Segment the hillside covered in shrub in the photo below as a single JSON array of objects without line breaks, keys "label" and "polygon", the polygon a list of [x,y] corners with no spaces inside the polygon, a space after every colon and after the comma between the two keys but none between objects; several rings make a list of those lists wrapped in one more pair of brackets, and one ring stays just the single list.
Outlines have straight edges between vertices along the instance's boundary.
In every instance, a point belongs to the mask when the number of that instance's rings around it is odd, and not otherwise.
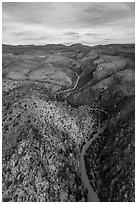
[{"label": "hillside covered in shrub", "polygon": [[[75,44],[70,46],[60,45],[46,45],[42,46],[28,45],[12,46],[3,44],[2,49],[2,127],[2,177],[3,181],[2,188],[3,202],[61,202],[81,202],[92,201],[89,194],[97,197],[100,202],[135,202],[135,89],[135,45],[131,44],[114,44],[93,46],[85,46],[81,44]],[[87,182],[84,183],[82,176],[86,174]],[[80,168],[84,161],[84,167]],[[83,151],[87,144],[88,148]]]}]

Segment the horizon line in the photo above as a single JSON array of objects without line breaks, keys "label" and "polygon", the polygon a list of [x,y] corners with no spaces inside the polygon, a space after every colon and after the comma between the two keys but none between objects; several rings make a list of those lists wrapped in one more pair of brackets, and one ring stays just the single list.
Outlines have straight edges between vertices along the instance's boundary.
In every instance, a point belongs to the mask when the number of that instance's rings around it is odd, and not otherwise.
[{"label": "horizon line", "polygon": [[2,45],[13,46],[39,46],[54,45],[62,45],[66,46],[79,45],[90,46],[105,45],[122,45],[127,44],[128,45],[132,44],[135,45],[135,42],[131,43],[106,43],[102,44],[104,43],[100,44],[96,44],[92,45],[79,43],[72,43],[74,44],[68,43],[60,43],[62,44],[58,43],[54,43],[42,44],[10,44],[2,43]]}]

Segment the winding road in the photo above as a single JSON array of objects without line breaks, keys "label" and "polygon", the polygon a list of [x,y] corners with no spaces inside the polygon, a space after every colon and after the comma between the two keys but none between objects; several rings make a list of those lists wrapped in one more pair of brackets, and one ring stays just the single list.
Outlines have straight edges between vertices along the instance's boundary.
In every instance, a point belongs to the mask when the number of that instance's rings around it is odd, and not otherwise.
[{"label": "winding road", "polygon": [[[107,127],[109,122],[109,116],[107,112],[101,109],[91,107],[90,111],[97,111],[101,112],[107,116],[107,120],[105,120],[105,122],[101,124],[101,126],[97,129],[97,133],[93,135],[93,137],[88,141],[86,143],[83,147],[81,154],[80,160],[80,164],[81,178],[83,185],[86,189],[88,192],[88,201],[91,202],[100,202],[97,195],[97,192],[94,191],[91,185],[88,177],[87,172],[84,156],[86,155],[86,152],[92,143],[97,139],[99,135],[103,133]],[[57,96],[57,95],[70,91],[74,91],[76,88],[78,84],[80,78],[78,74],[75,71],[75,73],[77,76],[77,78],[74,84],[73,88],[71,88],[61,91],[57,92],[54,97],[55,99]],[[94,173],[92,169],[91,170],[92,175],[94,178]]]},{"label": "winding road", "polygon": [[76,88],[80,78],[78,74],[75,72],[74,72],[77,77],[74,83],[74,84],[73,88],[71,88],[63,90],[57,92],[54,96],[55,100],[57,97],[57,95],[67,92],[72,91],[74,91]]}]

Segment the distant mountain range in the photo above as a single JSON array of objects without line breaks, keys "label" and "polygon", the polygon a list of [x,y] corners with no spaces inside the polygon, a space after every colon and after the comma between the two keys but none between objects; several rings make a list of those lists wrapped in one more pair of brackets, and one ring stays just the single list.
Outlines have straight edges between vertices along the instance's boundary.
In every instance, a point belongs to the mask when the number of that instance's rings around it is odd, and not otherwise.
[{"label": "distant mountain range", "polygon": [[79,43],[75,44],[74,44],[67,46],[68,45],[59,44],[55,44],[37,45],[12,45],[2,44],[2,52],[5,53],[11,53],[17,55],[22,54],[29,51],[42,51],[46,52],[55,51],[68,51],[66,52],[72,51],[76,51],[87,52],[93,49],[97,49],[102,48],[104,49],[104,47],[108,48],[112,46],[113,46],[113,49],[118,46],[119,47],[123,48],[126,47],[134,49],[135,48],[135,44],[111,44],[103,45],[91,46],[83,45]]}]

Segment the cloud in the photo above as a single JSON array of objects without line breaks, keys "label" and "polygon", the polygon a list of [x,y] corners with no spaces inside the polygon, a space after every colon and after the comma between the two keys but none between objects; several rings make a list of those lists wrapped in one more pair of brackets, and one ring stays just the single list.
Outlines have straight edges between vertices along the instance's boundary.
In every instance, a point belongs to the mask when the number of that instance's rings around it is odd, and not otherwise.
[{"label": "cloud", "polygon": [[67,32],[64,34],[69,35],[79,35],[79,33],[73,32]]},{"label": "cloud", "polygon": [[85,42],[87,44],[107,43],[107,38],[109,43],[117,42],[118,43],[134,42],[135,18],[135,3],[105,2],[100,3],[86,2],[66,2],[62,3],[56,2],[40,2],[42,3],[34,2],[4,2],[2,5],[2,13],[3,21],[2,19],[3,31],[3,43],[12,44],[19,44],[56,43],[81,43]]}]

